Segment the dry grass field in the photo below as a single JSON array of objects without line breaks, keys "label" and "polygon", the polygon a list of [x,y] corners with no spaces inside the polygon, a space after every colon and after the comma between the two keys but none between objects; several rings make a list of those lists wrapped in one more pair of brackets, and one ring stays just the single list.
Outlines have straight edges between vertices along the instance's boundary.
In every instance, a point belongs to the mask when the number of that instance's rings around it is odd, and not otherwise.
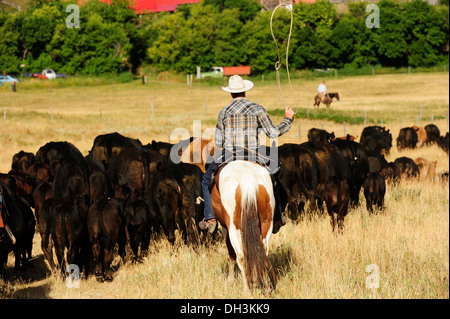
[{"label": "dry grass field", "polygon": [[[448,184],[413,181],[403,181],[398,186],[388,185],[383,213],[371,216],[366,212],[364,196],[360,194],[362,205],[349,211],[343,235],[332,234],[328,215],[311,215],[297,222],[290,222],[271,238],[269,257],[276,269],[278,280],[277,289],[267,296],[257,292],[251,297],[299,299],[306,298],[449,298],[449,193]],[[174,128],[185,128],[192,132],[193,120],[201,120],[203,130],[214,127],[219,112],[231,98],[217,86],[195,83],[190,89],[183,81],[151,81],[145,87],[139,82],[94,86],[59,87],[56,81],[52,85],[21,82],[15,94],[7,87],[0,87],[0,111],[7,115],[0,119],[0,172],[9,172],[13,155],[21,150],[35,153],[41,146],[50,141],[70,141],[86,155],[98,134],[114,132],[140,139],[145,145],[153,140],[166,141]],[[34,267],[23,272],[13,271],[12,254],[7,267],[9,278],[0,283],[0,298],[248,298],[242,291],[242,278],[236,267],[235,277],[228,281],[227,253],[224,241],[195,249],[183,245],[179,235],[174,248],[163,238],[152,241],[150,253],[141,264],[122,263],[118,257],[114,260],[115,278],[112,283],[98,283],[93,277],[80,281],[80,288],[67,288],[64,281],[48,274],[37,233],[34,242]],[[338,91],[342,101],[332,103],[332,109],[348,114],[363,114],[366,108],[368,119],[383,123],[393,133],[393,151],[386,157],[389,162],[400,156],[437,160],[437,171],[449,169],[449,157],[436,146],[401,152],[396,151],[395,142],[400,126],[413,126],[422,106],[421,126],[430,123],[431,114],[442,135],[448,131],[449,93],[448,73],[365,76],[327,80],[328,91]],[[321,127],[340,136],[344,135],[344,125],[327,121],[296,118],[291,131],[279,139],[279,144],[305,142],[309,128]],[[248,92],[248,98],[270,110],[282,108],[275,82],[255,81],[255,88]],[[310,107],[318,85],[317,81],[294,80],[293,85],[300,108]],[[378,266],[379,288],[366,288],[366,278],[371,275],[365,268],[373,264]],[[364,126],[346,124],[345,132],[359,136]],[[287,84],[283,84],[282,90],[285,101],[295,107]],[[152,117],[151,102],[155,106]],[[275,123],[282,119],[273,117]]]}]

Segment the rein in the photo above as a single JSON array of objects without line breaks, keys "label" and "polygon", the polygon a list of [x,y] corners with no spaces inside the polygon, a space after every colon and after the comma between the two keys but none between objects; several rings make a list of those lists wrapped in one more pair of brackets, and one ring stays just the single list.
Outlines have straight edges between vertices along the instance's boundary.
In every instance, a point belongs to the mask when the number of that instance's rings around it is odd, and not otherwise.
[{"label": "rein", "polygon": [[[287,0],[282,0],[278,6],[273,10],[270,21],[270,28],[271,34],[275,43],[277,54],[278,59],[275,64],[276,76],[277,85],[281,101],[284,107],[286,107],[281,91],[280,78],[279,69],[280,71],[281,65],[280,50],[273,31],[273,18],[275,13],[278,8],[283,7],[288,7]],[[288,80],[291,92],[295,102],[296,108],[295,115],[298,111],[298,105],[291,82],[290,77],[288,57],[289,55],[289,48],[293,25],[293,1],[289,0],[291,7],[290,12],[291,16],[289,34],[287,42],[286,53],[286,68]]]}]

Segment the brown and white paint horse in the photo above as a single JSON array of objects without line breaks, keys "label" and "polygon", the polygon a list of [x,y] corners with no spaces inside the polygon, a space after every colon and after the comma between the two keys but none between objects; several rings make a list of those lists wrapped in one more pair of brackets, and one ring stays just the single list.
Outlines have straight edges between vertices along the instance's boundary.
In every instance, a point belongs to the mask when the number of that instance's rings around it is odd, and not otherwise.
[{"label": "brown and white paint horse", "polygon": [[[216,174],[214,186],[212,190],[212,207],[216,218],[227,231],[226,242],[231,263],[236,261],[243,275],[244,289],[260,288],[267,290],[276,285],[275,272],[268,258],[269,242],[272,233],[275,202],[271,178],[266,168],[252,162],[239,160],[230,163],[225,166]],[[234,263],[229,265],[234,266]]]}]

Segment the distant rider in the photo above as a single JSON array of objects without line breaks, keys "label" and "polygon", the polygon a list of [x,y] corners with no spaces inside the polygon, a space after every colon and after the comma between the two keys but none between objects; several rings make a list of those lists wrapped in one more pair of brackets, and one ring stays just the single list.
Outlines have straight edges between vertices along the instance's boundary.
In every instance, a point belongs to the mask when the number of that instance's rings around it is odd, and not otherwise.
[{"label": "distant rider", "polygon": [[326,96],[327,92],[327,88],[325,84],[325,81],[322,81],[322,82],[318,87],[319,96],[321,99]]}]

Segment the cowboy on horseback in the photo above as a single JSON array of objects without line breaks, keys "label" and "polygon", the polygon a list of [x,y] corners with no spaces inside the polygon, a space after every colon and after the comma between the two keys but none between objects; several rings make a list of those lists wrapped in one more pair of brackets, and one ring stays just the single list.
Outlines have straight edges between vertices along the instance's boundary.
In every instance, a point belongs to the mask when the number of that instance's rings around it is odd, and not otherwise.
[{"label": "cowboy on horseback", "polygon": [[[232,100],[230,104],[222,109],[218,117],[215,133],[215,142],[217,147],[223,148],[222,152],[217,155],[205,173],[202,182],[202,186],[204,201],[204,220],[199,223],[200,228],[209,232],[213,233],[217,225],[213,212],[211,202],[211,196],[209,188],[213,173],[219,168],[219,164],[223,162],[224,156],[226,161],[227,154],[234,154],[237,149],[244,149],[249,152],[257,152],[259,145],[258,133],[261,128],[269,138],[276,138],[288,132],[292,125],[294,114],[293,110],[287,105],[285,109],[285,117],[279,125],[275,126],[266,111],[263,107],[248,100],[245,93],[252,88],[254,84],[248,80],[244,80],[238,75],[234,75],[229,78],[229,86],[221,88],[226,92],[231,93]],[[281,215],[283,209],[279,202],[279,193],[277,189],[282,186],[276,181],[274,189],[274,195],[277,203],[275,213],[274,220],[278,226],[274,230],[274,234],[284,223]]]},{"label": "cowboy on horseback", "polygon": [[320,83],[318,87],[319,96],[321,99],[325,97],[327,93],[327,88],[325,84],[325,81],[322,81],[321,85]]}]

